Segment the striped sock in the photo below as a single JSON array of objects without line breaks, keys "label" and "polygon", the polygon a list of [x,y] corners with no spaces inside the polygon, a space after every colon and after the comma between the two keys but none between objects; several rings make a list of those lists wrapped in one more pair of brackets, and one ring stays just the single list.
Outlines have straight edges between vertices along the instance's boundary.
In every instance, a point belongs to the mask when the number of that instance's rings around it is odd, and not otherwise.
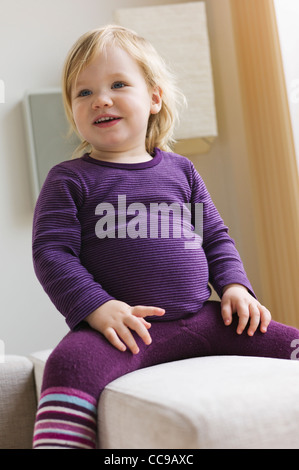
[{"label": "striped sock", "polygon": [[33,448],[38,449],[52,448],[95,449],[96,445],[96,431],[97,403],[95,398],[84,392],[75,389],[64,387],[53,387],[45,390],[41,395],[37,412],[33,440]]}]

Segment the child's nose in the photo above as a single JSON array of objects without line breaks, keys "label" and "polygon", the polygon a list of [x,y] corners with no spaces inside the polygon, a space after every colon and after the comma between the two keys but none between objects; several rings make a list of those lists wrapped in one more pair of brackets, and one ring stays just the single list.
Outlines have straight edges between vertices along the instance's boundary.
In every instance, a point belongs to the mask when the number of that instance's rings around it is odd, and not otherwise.
[{"label": "child's nose", "polygon": [[102,92],[95,95],[94,94],[94,99],[92,105],[94,109],[105,107],[109,107],[112,106],[113,102],[108,92]]}]

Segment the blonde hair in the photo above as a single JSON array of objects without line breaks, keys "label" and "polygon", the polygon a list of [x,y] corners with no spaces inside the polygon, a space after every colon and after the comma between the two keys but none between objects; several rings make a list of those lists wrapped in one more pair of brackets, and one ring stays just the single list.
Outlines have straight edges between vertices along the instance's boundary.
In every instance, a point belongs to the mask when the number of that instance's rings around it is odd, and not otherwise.
[{"label": "blonde hair", "polygon": [[[147,152],[152,154],[155,146],[170,152],[174,142],[174,132],[178,119],[178,105],[184,102],[184,97],[176,86],[174,77],[163,60],[149,41],[140,36],[132,30],[116,25],[107,25],[107,26],[90,31],[81,36],[71,49],[64,64],[62,80],[62,89],[63,101],[66,115],[71,126],[71,131],[75,131],[79,135],[73,118],[71,93],[80,73],[93,61],[96,55],[104,51],[107,46],[118,46],[125,50],[140,66],[149,89],[157,87],[162,91],[162,106],[158,114],[152,114],[149,119],[145,144]],[[82,142],[77,148],[75,153],[86,151],[90,144],[79,136]]]}]

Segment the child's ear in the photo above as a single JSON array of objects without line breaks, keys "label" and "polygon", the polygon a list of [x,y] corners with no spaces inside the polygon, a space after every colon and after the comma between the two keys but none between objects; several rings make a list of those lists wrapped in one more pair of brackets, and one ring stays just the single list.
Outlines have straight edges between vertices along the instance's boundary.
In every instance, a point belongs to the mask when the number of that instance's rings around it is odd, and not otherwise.
[{"label": "child's ear", "polygon": [[162,91],[160,87],[156,87],[152,90],[151,101],[151,114],[157,114],[161,110],[162,104]]}]

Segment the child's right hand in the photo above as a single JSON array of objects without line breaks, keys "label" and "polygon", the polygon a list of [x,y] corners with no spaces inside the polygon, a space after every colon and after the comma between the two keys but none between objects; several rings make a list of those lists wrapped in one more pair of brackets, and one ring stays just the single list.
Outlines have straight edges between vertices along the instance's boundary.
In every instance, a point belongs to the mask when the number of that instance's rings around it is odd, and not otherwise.
[{"label": "child's right hand", "polygon": [[104,335],[111,344],[121,351],[125,351],[128,346],[133,354],[137,354],[139,349],[130,330],[135,331],[147,345],[151,344],[151,337],[148,331],[151,325],[143,317],[152,316],[164,316],[165,310],[157,307],[145,306],[136,306],[132,307],[124,302],[116,300],[109,300],[85,318],[85,320],[90,326]]}]

